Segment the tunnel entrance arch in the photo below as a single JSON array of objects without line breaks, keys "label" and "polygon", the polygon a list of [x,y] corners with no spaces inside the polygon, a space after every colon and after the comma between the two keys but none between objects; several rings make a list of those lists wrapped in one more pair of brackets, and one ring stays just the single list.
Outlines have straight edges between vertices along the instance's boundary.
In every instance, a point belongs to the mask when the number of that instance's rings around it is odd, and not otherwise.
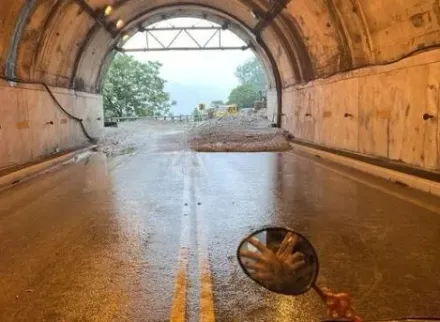
[{"label": "tunnel entrance arch", "polygon": [[272,112],[272,119],[280,126],[282,111],[282,85],[280,72],[273,56],[268,47],[260,37],[255,36],[252,29],[246,26],[242,21],[228,13],[219,10],[205,5],[172,4],[150,10],[139,14],[123,28],[113,42],[111,46],[106,54],[100,69],[97,81],[97,88],[102,92],[103,81],[112,60],[119,48],[135,34],[159,22],[177,18],[195,18],[204,20],[219,25],[233,33],[244,42],[255,55],[261,63],[266,77],[267,91],[270,98],[268,101],[269,108]]}]

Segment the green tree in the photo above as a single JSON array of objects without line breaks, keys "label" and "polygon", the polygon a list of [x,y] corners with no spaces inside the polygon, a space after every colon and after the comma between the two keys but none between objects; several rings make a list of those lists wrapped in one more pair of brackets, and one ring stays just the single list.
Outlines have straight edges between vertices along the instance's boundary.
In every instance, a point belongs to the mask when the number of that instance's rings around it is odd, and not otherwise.
[{"label": "green tree", "polygon": [[237,67],[235,75],[240,81],[240,85],[232,90],[230,94],[228,104],[237,104],[238,108],[246,108],[253,107],[256,101],[260,99],[266,88],[266,78],[261,64],[256,57]]},{"label": "green tree", "polygon": [[256,57],[249,60],[243,64],[237,67],[235,75],[239,80],[242,85],[249,83],[253,84],[258,91],[264,91],[266,87],[266,80],[265,76],[264,71],[261,64]]},{"label": "green tree", "polygon": [[105,115],[108,117],[116,116],[120,117],[125,116],[159,116],[168,115],[170,111],[169,93],[164,92],[165,81],[159,75],[161,64],[157,62],[149,62],[143,63],[136,60],[131,56],[123,54],[117,54],[112,63],[106,76],[103,93]]},{"label": "green tree", "polygon": [[237,104],[237,108],[248,108],[253,107],[255,103],[260,97],[259,91],[254,84],[250,83],[246,83],[233,89],[229,97],[229,104]]}]

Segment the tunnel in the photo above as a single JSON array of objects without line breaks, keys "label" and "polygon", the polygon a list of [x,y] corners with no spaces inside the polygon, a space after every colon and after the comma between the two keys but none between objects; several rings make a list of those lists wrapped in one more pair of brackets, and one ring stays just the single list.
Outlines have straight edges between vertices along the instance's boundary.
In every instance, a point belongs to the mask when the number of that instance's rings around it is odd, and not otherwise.
[{"label": "tunnel", "polygon": [[298,140],[321,146],[400,162],[429,170],[439,170],[439,128],[438,123],[440,68],[440,0],[218,0],[3,0],[0,4],[0,73],[1,77],[0,132],[0,169],[36,161],[56,152],[75,149],[98,137],[103,128],[103,114],[101,92],[103,78],[117,47],[124,35],[136,32],[142,24],[183,16],[198,17],[224,24],[242,38],[247,40],[264,65],[268,76],[268,116]]}]

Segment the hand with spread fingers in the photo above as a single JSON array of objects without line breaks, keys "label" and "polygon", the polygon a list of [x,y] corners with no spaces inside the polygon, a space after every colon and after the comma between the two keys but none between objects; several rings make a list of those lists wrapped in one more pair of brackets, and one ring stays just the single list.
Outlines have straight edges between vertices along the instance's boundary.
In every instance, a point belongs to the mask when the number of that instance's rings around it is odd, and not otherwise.
[{"label": "hand with spread fingers", "polygon": [[267,247],[258,240],[254,238],[249,239],[248,243],[254,246],[258,251],[240,250],[240,256],[246,259],[243,264],[248,270],[254,279],[260,281],[266,285],[278,289],[280,289],[287,286],[285,282],[294,281],[297,270],[305,265],[304,254],[298,252],[292,253],[298,238],[299,237],[289,232],[284,238],[276,253]]}]

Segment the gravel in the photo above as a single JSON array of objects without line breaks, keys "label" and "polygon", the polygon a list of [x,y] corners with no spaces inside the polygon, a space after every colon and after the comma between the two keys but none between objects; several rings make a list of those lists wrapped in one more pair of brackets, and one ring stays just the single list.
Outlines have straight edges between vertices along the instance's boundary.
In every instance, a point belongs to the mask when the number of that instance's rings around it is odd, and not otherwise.
[{"label": "gravel", "polygon": [[188,147],[198,152],[254,152],[285,151],[291,149],[285,131],[272,127],[271,122],[264,117],[264,111],[255,112],[247,110],[236,116],[231,116],[213,119],[207,121],[194,123],[146,120],[119,123],[118,128],[105,128],[104,134],[98,143],[98,149],[110,157],[114,157],[134,152],[142,145],[146,144],[157,135],[169,135],[176,131],[183,149]]},{"label": "gravel", "polygon": [[206,121],[192,128],[189,132],[189,145],[193,150],[201,152],[255,152],[278,151],[285,151],[290,149],[290,145],[285,131],[272,127],[272,123],[260,114],[247,112],[242,113],[237,116],[230,116]]},{"label": "gravel", "polygon": [[130,153],[135,150],[137,146],[137,142],[134,140],[135,132],[126,126],[115,128],[105,128],[103,134],[98,143],[98,151],[105,153],[109,157],[113,157]]},{"label": "gravel", "polygon": [[151,141],[157,139],[158,136],[167,136],[168,140],[162,140],[167,142],[172,149],[184,149],[187,145],[185,135],[190,124],[185,123],[174,123],[169,121],[147,120],[139,120],[137,121],[132,121],[119,123],[117,128],[109,127],[104,129],[104,132],[98,142],[98,150],[104,153],[109,157],[115,157],[127,154],[131,154],[137,150],[142,146],[148,146]]}]

